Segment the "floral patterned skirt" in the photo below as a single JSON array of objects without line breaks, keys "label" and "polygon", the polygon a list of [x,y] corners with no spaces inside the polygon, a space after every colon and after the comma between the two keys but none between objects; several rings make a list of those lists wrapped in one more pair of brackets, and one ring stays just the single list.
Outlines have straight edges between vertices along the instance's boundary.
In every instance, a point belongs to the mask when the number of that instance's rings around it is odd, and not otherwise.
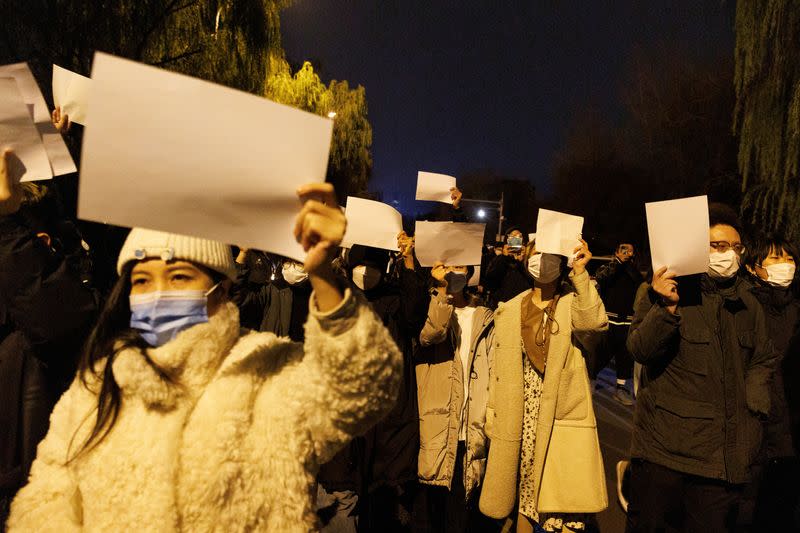
[{"label": "floral patterned skirt", "polygon": [[574,530],[581,531],[585,529],[586,515],[582,514],[556,514],[544,513],[540,515],[536,510],[535,502],[533,497],[534,487],[532,474],[534,462],[534,454],[536,439],[536,428],[539,414],[543,385],[543,377],[530,362],[527,355],[523,354],[524,388],[524,406],[520,466],[519,501],[519,513],[538,523],[545,531],[560,532],[564,526]]}]

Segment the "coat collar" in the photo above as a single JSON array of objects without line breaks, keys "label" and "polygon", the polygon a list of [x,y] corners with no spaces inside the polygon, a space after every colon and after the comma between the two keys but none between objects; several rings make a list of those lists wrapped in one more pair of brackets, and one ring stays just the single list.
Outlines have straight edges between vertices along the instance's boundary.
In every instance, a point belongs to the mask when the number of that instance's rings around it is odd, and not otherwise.
[{"label": "coat collar", "polygon": [[198,395],[216,373],[240,335],[238,308],[232,303],[228,302],[206,323],[196,325],[178,334],[175,339],[160,347],[146,349],[146,358],[138,348],[126,348],[119,352],[113,361],[113,374],[124,396],[137,397],[150,407],[166,410],[174,409],[181,398]]}]

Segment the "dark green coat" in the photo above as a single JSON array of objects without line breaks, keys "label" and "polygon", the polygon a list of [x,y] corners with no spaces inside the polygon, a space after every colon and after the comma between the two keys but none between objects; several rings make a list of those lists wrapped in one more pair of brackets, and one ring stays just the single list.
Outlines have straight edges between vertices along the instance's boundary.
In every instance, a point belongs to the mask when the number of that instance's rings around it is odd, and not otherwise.
[{"label": "dark green coat", "polygon": [[634,319],[628,339],[628,347],[634,359],[645,366],[636,409],[632,442],[632,455],[680,472],[737,483],[747,482],[762,439],[762,420],[770,411],[770,388],[777,356],[766,330],[764,312],[745,281],[737,278],[723,286],[704,275],[682,278],[679,282],[680,302],[676,316],[669,313],[650,289],[636,301]]}]

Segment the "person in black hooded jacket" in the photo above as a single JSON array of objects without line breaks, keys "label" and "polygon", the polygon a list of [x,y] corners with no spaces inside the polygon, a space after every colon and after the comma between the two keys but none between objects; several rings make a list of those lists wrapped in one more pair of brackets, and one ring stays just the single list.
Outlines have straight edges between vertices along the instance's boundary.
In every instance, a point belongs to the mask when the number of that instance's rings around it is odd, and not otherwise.
[{"label": "person in black hooded jacket", "polygon": [[394,408],[388,415],[362,437],[357,438],[331,461],[320,468],[319,481],[327,493],[355,492],[357,499],[358,531],[380,531],[388,533],[398,531],[410,531],[411,510],[417,485],[417,461],[419,449],[419,432],[415,367],[413,363],[413,339],[417,339],[427,316],[428,301],[427,282],[415,260],[413,239],[402,232],[398,237],[399,256],[392,265],[388,251],[357,245],[350,249],[342,266],[355,286],[362,291],[403,353],[404,360],[402,385]]},{"label": "person in black hooded jacket", "polygon": [[745,264],[753,287],[751,291],[763,306],[769,336],[779,356],[771,389],[771,409],[764,425],[764,441],[753,483],[746,490],[741,517],[742,530],[769,531],[799,530],[798,515],[798,503],[800,496],[797,480],[800,473],[797,456],[798,442],[793,434],[792,413],[786,397],[796,393],[800,386],[795,373],[784,371],[797,366],[800,357],[795,340],[800,329],[800,300],[797,293],[796,262],[800,257],[794,245],[779,235],[760,235],[748,243]]},{"label": "person in black hooded jacket", "polygon": [[489,307],[495,309],[499,303],[509,301],[519,294],[531,289],[533,285],[528,270],[528,265],[523,262],[525,248],[528,244],[527,236],[517,228],[510,228],[505,235],[506,239],[501,252],[490,260],[486,271],[483,277],[483,287],[490,292]]},{"label": "person in black hooded jacket", "polygon": [[615,362],[617,382],[613,399],[626,406],[634,405],[631,392],[626,385],[627,381],[632,379],[634,364],[626,346],[626,342],[633,316],[633,307],[637,291],[644,280],[635,263],[634,256],[635,249],[632,243],[622,242],[617,245],[612,261],[599,268],[595,275],[599,292],[605,306],[609,322],[609,329],[603,348],[600,352],[599,360],[595,365],[591,376],[594,380],[598,374],[613,358]]},{"label": "person in black hooded jacket", "polygon": [[18,489],[25,483],[39,442],[47,433],[51,410],[74,376],[81,347],[94,323],[99,306],[99,296],[89,286],[78,262],[70,259],[71,253],[59,244],[62,240],[53,229],[61,223],[52,198],[42,186],[18,183],[21,163],[9,151],[0,156],[0,429],[0,531],[5,523],[10,503]]},{"label": "person in black hooded jacket", "polygon": [[269,331],[279,336],[287,336],[296,342],[303,342],[305,337],[304,328],[309,312],[309,300],[312,292],[310,283],[301,263],[257,250],[241,249],[236,259],[237,278],[232,290],[232,296],[240,311],[241,326],[259,332]]}]

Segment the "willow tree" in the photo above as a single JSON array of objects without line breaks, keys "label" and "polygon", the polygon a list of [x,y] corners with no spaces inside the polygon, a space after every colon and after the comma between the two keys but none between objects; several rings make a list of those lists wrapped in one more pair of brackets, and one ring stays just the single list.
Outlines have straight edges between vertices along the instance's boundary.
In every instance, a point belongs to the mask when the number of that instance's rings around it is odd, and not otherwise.
[{"label": "willow tree", "polygon": [[351,89],[347,81],[332,81],[326,86],[314,70],[311,62],[306,62],[294,75],[286,61],[278,61],[273,65],[274,69],[268,77],[266,85],[266,96],[273,100],[324,116],[332,116],[334,121],[333,137],[328,169],[327,180],[334,185],[341,201],[348,195],[357,196],[367,196],[367,186],[371,171],[372,161],[370,149],[372,142],[372,129],[367,117],[367,105],[364,86]]},{"label": "willow tree", "polygon": [[800,0],[740,0],[737,4],[736,27],[736,64],[735,83],[737,98],[733,129],[740,135],[738,160],[742,179],[743,200],[742,209],[748,220],[755,225],[769,231],[784,231],[792,238],[800,237],[800,89]]},{"label": "willow tree", "polygon": [[280,10],[290,4],[292,0],[137,0],[133,3],[129,0],[0,0],[0,61],[29,61],[42,84],[48,86],[50,64],[55,63],[88,75],[94,50],[106,52],[263,95],[265,81],[271,66],[284,58],[280,35]]}]

